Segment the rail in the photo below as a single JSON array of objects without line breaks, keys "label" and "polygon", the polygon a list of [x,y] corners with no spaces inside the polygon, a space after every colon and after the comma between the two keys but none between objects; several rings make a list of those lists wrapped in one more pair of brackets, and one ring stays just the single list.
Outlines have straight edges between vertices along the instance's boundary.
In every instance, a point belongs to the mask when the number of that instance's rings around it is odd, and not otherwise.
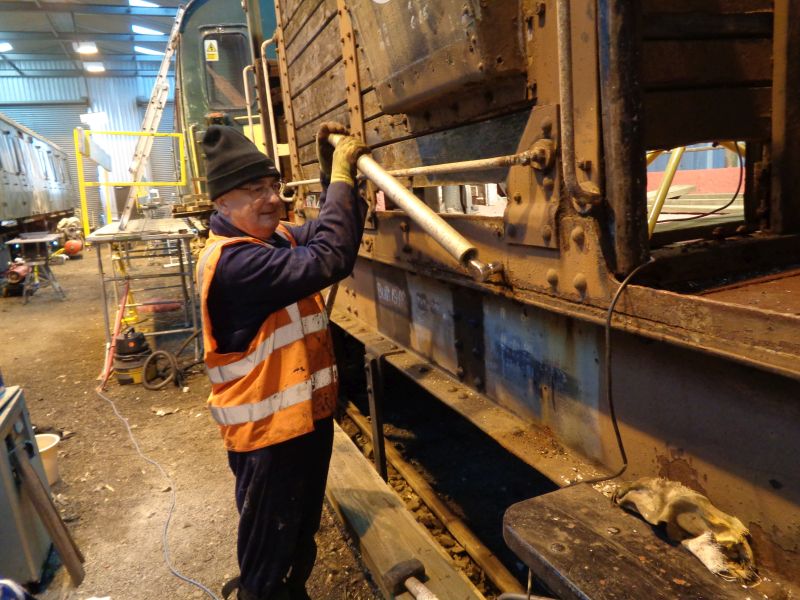
[{"label": "rail", "polygon": [[[88,202],[86,190],[91,187],[153,187],[165,186],[184,187],[187,182],[186,155],[185,141],[182,133],[163,133],[136,131],[95,131],[76,128],[73,133],[73,137],[75,148],[83,229],[85,236],[89,236],[90,230],[88,211]],[[177,139],[179,144],[180,181],[108,181],[96,182],[86,181],[83,172],[83,157],[93,160],[91,155],[86,149],[91,147],[90,138],[97,135],[127,136],[143,138],[168,137]],[[110,200],[106,204],[108,222],[111,222]],[[82,133],[85,139],[80,139]]]},{"label": "rail", "polygon": [[[262,63],[262,73],[264,82],[263,86],[268,113],[268,121],[269,131],[273,154],[273,159],[277,167],[280,168],[279,161],[279,154],[276,127],[275,126],[274,110],[271,95],[271,90],[269,82],[269,72],[266,51],[269,45],[275,42],[276,37],[273,33],[273,36],[265,40],[261,45],[260,51],[261,51],[260,59]],[[262,129],[263,127],[263,118],[262,120]]]}]

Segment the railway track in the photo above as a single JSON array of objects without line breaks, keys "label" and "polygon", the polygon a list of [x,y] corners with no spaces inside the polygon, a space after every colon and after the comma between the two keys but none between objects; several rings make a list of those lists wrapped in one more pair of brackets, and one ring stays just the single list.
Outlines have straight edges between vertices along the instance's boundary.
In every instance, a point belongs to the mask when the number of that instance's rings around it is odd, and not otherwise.
[{"label": "railway track", "polygon": [[[502,518],[505,508],[514,502],[552,490],[553,485],[530,467],[522,464],[465,420],[431,398],[416,391],[410,395],[401,376],[386,386],[393,392],[386,394],[385,425],[388,483],[402,500],[406,508],[450,557],[453,563],[487,599],[497,598],[504,592],[523,592],[527,569],[507,548],[502,538]],[[366,400],[362,394],[349,389],[352,400],[347,406],[340,425],[366,457],[372,460],[372,441],[369,421],[362,411],[366,412]]]}]

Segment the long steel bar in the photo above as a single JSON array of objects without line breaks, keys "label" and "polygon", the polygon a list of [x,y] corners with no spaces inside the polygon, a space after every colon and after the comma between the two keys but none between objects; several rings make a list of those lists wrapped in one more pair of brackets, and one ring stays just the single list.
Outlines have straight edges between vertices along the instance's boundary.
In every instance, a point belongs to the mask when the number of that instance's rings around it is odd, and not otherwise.
[{"label": "long steel bar", "polygon": [[[410,177],[420,175],[431,175],[483,171],[498,168],[508,167],[520,164],[527,164],[531,158],[528,152],[517,154],[474,160],[406,168],[386,171],[390,175],[394,177]],[[310,180],[295,181],[287,183],[285,187],[295,187],[319,183],[320,179],[308,179]]]},{"label": "long steel bar", "polygon": [[656,196],[654,203],[648,218],[648,234],[651,238],[671,185],[685,150],[685,146],[673,149]]},{"label": "long steel bar", "polygon": [[560,110],[561,152],[565,188],[570,197],[574,197],[579,205],[588,208],[600,201],[600,191],[594,183],[590,181],[578,182],[576,173],[574,135],[574,106],[572,58],[572,40],[570,4],[571,0],[558,0],[557,11],[558,56],[559,76]]},{"label": "long steel bar", "polygon": [[[371,156],[366,154],[358,157],[357,166],[359,170],[394,202],[403,209],[410,218],[464,267],[468,270],[473,278],[479,281],[484,281],[494,273],[502,269],[498,263],[486,264],[477,259],[478,249],[378,164]],[[340,135],[333,134],[328,137],[331,144],[335,146],[344,138]]]}]

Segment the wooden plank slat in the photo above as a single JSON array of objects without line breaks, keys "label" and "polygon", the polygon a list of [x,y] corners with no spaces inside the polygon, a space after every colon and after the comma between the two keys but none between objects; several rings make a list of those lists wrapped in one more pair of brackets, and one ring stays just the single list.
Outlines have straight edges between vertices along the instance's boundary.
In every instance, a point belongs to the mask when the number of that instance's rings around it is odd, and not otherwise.
[{"label": "wooden plank slat", "polygon": [[715,0],[712,4],[705,0],[643,0],[643,14],[647,15],[656,12],[695,13],[712,12],[716,14],[767,12],[772,10],[772,0]]},{"label": "wooden plank slat", "polygon": [[300,150],[304,157],[308,155],[303,151],[305,146],[310,145],[314,146],[316,133],[319,126],[322,122],[329,121],[335,121],[347,126],[348,116],[348,110],[347,106],[343,104],[324,114],[310,122],[298,128],[297,133]]},{"label": "wooden plank slat", "polygon": [[291,53],[291,48],[304,46],[310,39],[336,11],[335,0],[303,0],[303,4],[299,7],[298,11],[286,25],[285,32],[287,43],[287,50]]},{"label": "wooden plank slat", "polygon": [[[339,25],[336,18],[326,24],[325,28],[314,38],[313,42],[302,48],[299,54],[295,54],[293,59],[287,55],[294,90],[301,91],[315,80],[324,69],[342,56],[340,41]],[[344,96],[344,89],[336,95]]]},{"label": "wooden plank slat", "polygon": [[645,41],[643,45],[643,73],[642,82],[645,88],[660,87],[677,88],[723,86],[730,84],[769,85],[772,78],[772,45],[770,39],[743,39],[745,40],[661,41]]},{"label": "wooden plank slat", "polygon": [[305,89],[300,92],[291,100],[295,117],[296,123],[306,123],[329,111],[333,107],[345,101],[344,89],[345,85],[343,64],[340,60],[331,68],[318,77]]},{"label": "wooden plank slat", "polygon": [[[364,560],[387,599],[393,597],[382,580],[382,575],[399,562],[413,558],[419,559],[425,566],[428,579],[424,583],[441,600],[485,600],[480,593],[452,564],[446,554],[406,509],[401,500],[387,485],[340,427],[335,425],[332,460],[328,480],[327,495],[337,511],[357,538]],[[398,600],[414,600],[410,593],[398,595]]]},{"label": "wooden plank slat", "polygon": [[750,598],[749,591],[713,575],[693,556],[680,546],[673,546],[658,537],[651,525],[618,507],[587,484],[563,489],[512,505],[504,515],[504,537],[507,543],[545,584],[562,599],[602,598],[608,600],[638,598],[653,600],[670,600],[676,598],[687,600],[729,600]]},{"label": "wooden plank slat", "polygon": [[645,117],[644,130],[645,144],[648,149],[668,149],[678,146],[707,141],[721,140],[766,140],[770,135],[771,91],[769,87],[753,88],[719,88],[692,90],[652,90],[644,93],[644,111]]}]

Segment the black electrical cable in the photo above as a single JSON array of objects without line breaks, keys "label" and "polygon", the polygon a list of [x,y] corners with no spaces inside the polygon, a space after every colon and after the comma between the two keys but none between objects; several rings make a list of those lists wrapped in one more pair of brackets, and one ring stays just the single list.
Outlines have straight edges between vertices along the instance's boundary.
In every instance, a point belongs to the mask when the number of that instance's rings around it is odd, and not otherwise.
[{"label": "black electrical cable", "polygon": [[580,483],[593,484],[598,483],[619,477],[624,473],[628,466],[628,460],[618,423],[613,399],[612,380],[612,367],[611,321],[615,307],[621,295],[634,277],[644,269],[656,262],[652,258],[647,262],[639,265],[624,278],[616,292],[606,312],[605,327],[605,394],[609,409],[610,416],[622,462],[621,468],[613,474],[586,480],[572,482],[567,488]]},{"label": "black electrical cable", "polygon": [[685,221],[698,219],[718,213],[728,208],[735,202],[739,195],[744,181],[744,169],[743,158],[738,143],[735,143],[739,167],[739,177],[737,187],[735,192],[731,199],[724,205],[710,211],[701,214],[671,219],[667,219],[658,222],[665,223],[669,223],[679,221]]}]

